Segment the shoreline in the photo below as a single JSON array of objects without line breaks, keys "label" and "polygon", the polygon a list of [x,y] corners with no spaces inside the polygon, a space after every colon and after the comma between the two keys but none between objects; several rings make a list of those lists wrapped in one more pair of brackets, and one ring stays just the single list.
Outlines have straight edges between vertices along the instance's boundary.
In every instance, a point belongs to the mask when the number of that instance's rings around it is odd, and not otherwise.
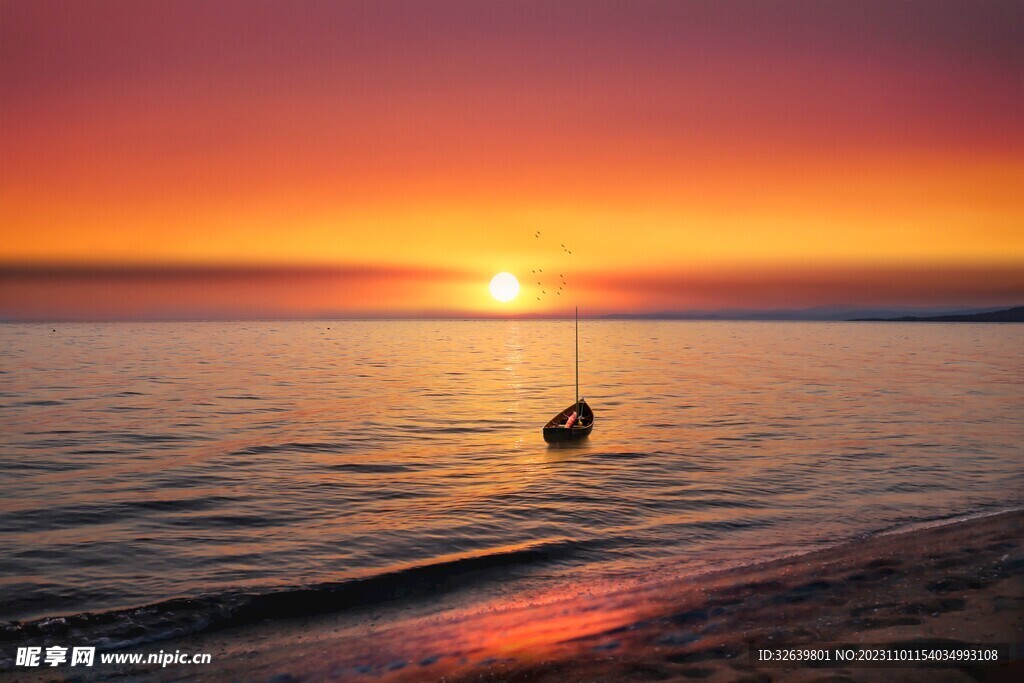
[{"label": "shoreline", "polygon": [[325,680],[452,681],[664,680],[680,677],[712,681],[814,680],[841,673],[845,680],[869,681],[888,680],[898,671],[901,680],[934,680],[936,668],[752,668],[747,662],[747,643],[900,643],[930,641],[970,644],[1010,643],[1011,663],[943,668],[943,680],[999,680],[1024,674],[1024,511],[1013,510],[912,526],[817,550],[764,562],[535,605],[504,603],[474,605],[471,612],[410,610],[389,606],[361,616],[343,613],[268,622],[129,648],[137,652],[211,652],[210,665],[97,665],[89,669],[15,669],[0,673],[0,680],[94,680],[123,677],[135,680],[274,680],[278,683]]}]

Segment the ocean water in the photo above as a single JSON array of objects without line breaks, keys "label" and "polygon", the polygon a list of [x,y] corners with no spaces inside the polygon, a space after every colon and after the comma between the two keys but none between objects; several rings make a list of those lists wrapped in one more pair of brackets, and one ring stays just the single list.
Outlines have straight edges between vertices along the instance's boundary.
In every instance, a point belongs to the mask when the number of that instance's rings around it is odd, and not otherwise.
[{"label": "ocean water", "polygon": [[982,324],[581,321],[580,382],[597,418],[590,440],[570,447],[550,448],[541,439],[541,425],[574,400],[572,321],[378,321],[0,324],[0,641],[74,634],[110,647],[270,618],[421,600],[438,605],[468,590],[478,597],[539,594],[554,587],[565,592],[770,558],[919,522],[1020,506],[1024,485],[1024,325]]}]

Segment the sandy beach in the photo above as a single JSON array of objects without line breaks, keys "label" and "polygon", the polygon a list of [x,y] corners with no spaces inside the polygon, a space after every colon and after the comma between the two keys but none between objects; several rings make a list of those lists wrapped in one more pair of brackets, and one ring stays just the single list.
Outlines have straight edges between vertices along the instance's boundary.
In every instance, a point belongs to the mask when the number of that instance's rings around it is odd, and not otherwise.
[{"label": "sandy beach", "polygon": [[[652,680],[758,681],[1017,680],[1024,671],[1024,549],[1021,542],[1024,511],[1008,512],[882,534],[816,552],[760,564],[535,605],[491,604],[455,614],[343,614],[270,622],[150,645],[145,651],[210,652],[214,658],[210,665],[92,667],[66,679],[87,680],[107,677],[148,680],[263,680],[276,682],[333,680],[434,681],[572,681]],[[890,668],[783,668],[750,666],[748,643],[857,643],[914,645],[928,642],[954,644],[1008,643],[1011,662]],[[54,679],[39,669],[36,680]]]}]

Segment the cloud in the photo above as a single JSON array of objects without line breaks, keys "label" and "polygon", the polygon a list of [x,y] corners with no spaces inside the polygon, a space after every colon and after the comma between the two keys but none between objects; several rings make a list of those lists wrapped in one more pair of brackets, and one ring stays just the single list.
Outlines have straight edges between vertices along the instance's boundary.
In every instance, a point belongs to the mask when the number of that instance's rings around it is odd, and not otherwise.
[{"label": "cloud", "polygon": [[478,279],[480,275],[452,269],[382,265],[307,266],[303,265],[112,265],[0,264],[0,317],[7,319],[154,319],[318,317],[335,315],[376,316],[397,315],[437,305],[446,289]]},{"label": "cloud", "polygon": [[625,311],[743,308],[765,309],[830,305],[881,306],[894,305],[933,306],[977,306],[1018,304],[1024,300],[1024,265],[997,265],[988,266],[938,265],[880,265],[763,267],[731,268],[652,273],[596,273],[577,277],[579,286],[595,293],[594,299],[603,302],[604,307],[617,304]]},{"label": "cloud", "polygon": [[[471,270],[375,265],[302,266],[298,265],[32,265],[0,264],[0,318],[11,320],[233,319],[347,317],[468,317],[498,315],[530,316],[531,308],[501,310],[487,305],[486,285],[491,274]],[[579,304],[588,315],[685,310],[758,309],[795,308],[834,305],[865,306],[995,306],[1024,302],[1024,266],[869,266],[805,267],[733,267],[651,272],[619,271],[573,273],[564,306]],[[543,308],[540,315],[562,315],[572,309]]]}]

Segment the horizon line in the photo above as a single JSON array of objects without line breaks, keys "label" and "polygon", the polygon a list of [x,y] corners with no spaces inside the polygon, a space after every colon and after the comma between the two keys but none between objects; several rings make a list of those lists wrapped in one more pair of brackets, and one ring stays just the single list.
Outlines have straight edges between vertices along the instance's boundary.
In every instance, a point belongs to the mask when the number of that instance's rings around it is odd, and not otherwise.
[{"label": "horizon line", "polygon": [[[948,306],[867,307],[842,304],[831,304],[802,308],[774,309],[722,309],[667,311],[636,313],[604,313],[592,316],[580,315],[582,319],[616,322],[644,321],[717,322],[864,322],[849,316],[869,315],[906,315],[914,313],[927,313],[931,315],[953,315],[997,312],[1024,307],[1023,303],[1013,305],[979,306],[966,307]],[[50,318],[7,318],[0,316],[0,324],[137,323],[233,322],[331,322],[430,321],[557,321],[572,320],[573,316],[567,314],[477,315],[406,315],[352,316],[327,314],[314,316],[262,316],[144,317]],[[818,317],[793,317],[802,315],[814,316],[817,311]]]}]

